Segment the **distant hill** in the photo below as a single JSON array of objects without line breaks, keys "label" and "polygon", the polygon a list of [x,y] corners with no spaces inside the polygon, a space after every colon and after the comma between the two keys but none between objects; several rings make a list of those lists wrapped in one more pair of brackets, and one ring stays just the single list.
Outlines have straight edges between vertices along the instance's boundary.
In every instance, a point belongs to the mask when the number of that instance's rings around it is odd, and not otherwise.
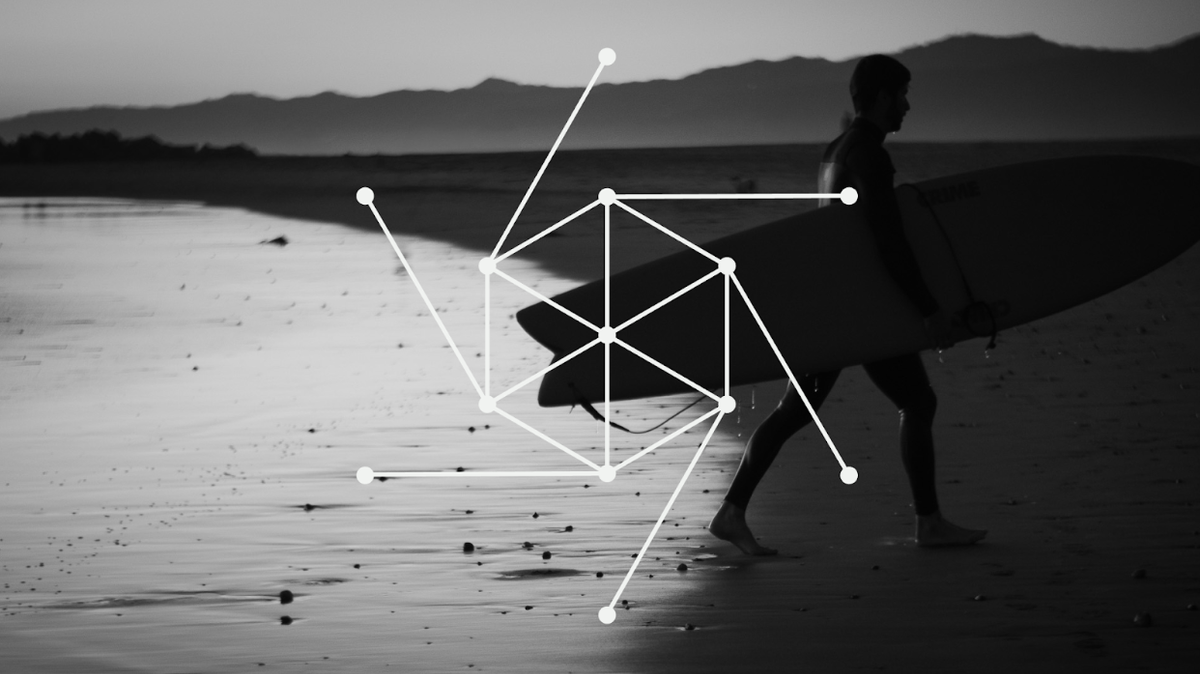
[{"label": "distant hill", "polygon": [[[1033,35],[997,37],[965,34],[895,53],[914,74],[910,98],[913,108],[898,139],[930,141],[1093,139],[1200,136],[1200,35],[1154,50],[1120,51],[1062,46]],[[246,145],[268,154],[427,153],[549,149],[583,89],[533,86],[489,79],[472,88],[452,91],[396,91],[367,98],[332,93],[282,100],[244,93],[175,107],[105,107],[39,112],[0,121],[0,139],[33,132],[71,134],[93,129],[114,130],[125,136],[155,136],[165,142],[185,144]],[[839,62],[795,57],[777,62],[758,61],[704,71],[681,79],[596,85],[562,146],[566,148],[666,147],[826,141],[836,134],[842,112],[851,108],[846,85],[857,58]]]}]

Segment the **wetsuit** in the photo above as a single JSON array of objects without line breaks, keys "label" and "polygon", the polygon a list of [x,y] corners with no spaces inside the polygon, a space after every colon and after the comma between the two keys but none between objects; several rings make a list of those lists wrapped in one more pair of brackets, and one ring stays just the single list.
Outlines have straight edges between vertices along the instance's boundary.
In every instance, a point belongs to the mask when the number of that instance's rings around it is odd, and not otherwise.
[{"label": "wetsuit", "polygon": [[[886,268],[923,318],[938,312],[938,306],[925,284],[903,230],[893,187],[894,169],[887,151],[882,148],[885,133],[871,121],[859,117],[825,151],[818,179],[818,190],[832,194],[847,186],[856,188],[860,197],[853,207],[863,209]],[[937,401],[918,353],[912,353],[863,365],[870,379],[899,409],[901,454],[912,490],[917,515],[930,515],[938,510],[934,478],[934,455],[931,429]],[[799,395],[790,384],[776,409],[765,419],[749,440],[740,465],[725,500],[745,509],[756,486],[786,440],[812,420]],[[827,397],[841,370],[806,374],[798,380],[813,408],[818,409]]]}]

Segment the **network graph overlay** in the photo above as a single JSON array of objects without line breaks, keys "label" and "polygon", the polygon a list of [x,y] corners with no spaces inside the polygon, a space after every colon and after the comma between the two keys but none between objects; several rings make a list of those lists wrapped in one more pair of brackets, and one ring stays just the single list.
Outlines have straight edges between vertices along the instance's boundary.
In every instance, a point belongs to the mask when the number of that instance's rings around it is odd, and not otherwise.
[{"label": "network graph overlay", "polygon": [[[611,624],[617,615],[614,609],[723,418],[736,409],[736,401],[730,394],[730,300],[734,288],[743,300],[793,386],[801,396],[816,425],[841,468],[841,481],[852,485],[858,478],[857,470],[845,463],[736,275],[736,262],[729,257],[719,259],[631,207],[627,202],[642,200],[816,199],[837,199],[846,204],[855,203],[858,194],[850,187],[838,193],[726,194],[618,194],[610,188],[601,189],[596,200],[501,255],[501,248],[605,66],[615,63],[615,51],[605,48],[598,53],[600,63],[490,256],[481,259],[478,266],[484,278],[484,379],[482,387],[451,336],[376,207],[372,190],[366,186],[357,191],[357,201],[369,208],[479,396],[479,410],[500,415],[583,464],[587,469],[554,471],[447,471],[385,472],[362,466],[356,473],[359,483],[370,484],[375,478],[420,477],[428,478],[531,477],[596,477],[607,483],[616,479],[618,472],[642,457],[705,422],[712,421],[689,464],[609,604],[598,610],[601,623]],[[611,348],[617,344],[711,398],[716,407],[616,465],[611,464],[611,423],[604,426],[604,465],[599,465],[501,408],[501,402],[508,396],[589,349],[601,343],[605,351],[605,380],[604,421],[610,421]],[[504,272],[499,266],[505,259],[597,207],[604,208],[605,270],[605,318],[603,327],[591,323]],[[718,396],[621,340],[622,330],[718,275],[724,278],[724,395]],[[713,262],[714,270],[638,315],[617,326],[611,326],[610,214],[615,206],[668,235]],[[596,332],[596,338],[507,390],[493,395],[491,379],[491,282],[497,276],[550,305]]]}]

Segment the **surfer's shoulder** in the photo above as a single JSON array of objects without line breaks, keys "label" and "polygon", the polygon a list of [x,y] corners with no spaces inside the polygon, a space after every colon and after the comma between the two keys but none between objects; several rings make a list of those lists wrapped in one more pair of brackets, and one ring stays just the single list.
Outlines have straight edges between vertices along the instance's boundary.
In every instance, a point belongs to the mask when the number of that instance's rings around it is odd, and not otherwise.
[{"label": "surfer's shoulder", "polygon": [[890,159],[873,131],[862,124],[855,123],[828,145],[822,161],[830,163],[867,170],[881,166],[890,166]]}]

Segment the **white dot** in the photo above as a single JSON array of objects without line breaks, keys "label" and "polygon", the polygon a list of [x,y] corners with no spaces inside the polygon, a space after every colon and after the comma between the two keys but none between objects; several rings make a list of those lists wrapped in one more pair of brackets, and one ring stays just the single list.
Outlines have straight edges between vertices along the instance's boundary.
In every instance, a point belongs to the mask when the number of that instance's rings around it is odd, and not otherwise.
[{"label": "white dot", "polygon": [[488,275],[492,274],[496,268],[496,262],[491,256],[482,258],[479,262],[478,267],[481,273]]},{"label": "white dot", "polygon": [[600,609],[598,615],[600,621],[604,624],[611,624],[615,621],[616,614],[615,610],[610,606],[605,606]]},{"label": "white dot", "polygon": [[616,56],[615,51],[610,48],[602,48],[598,54],[599,62],[605,66],[610,66],[615,62]]},{"label": "white dot", "polygon": [[616,199],[615,191],[610,188],[604,188],[599,191],[598,196],[599,201],[605,206],[612,205]]},{"label": "white dot", "polygon": [[359,482],[364,485],[369,484],[374,480],[374,473],[372,469],[364,466],[359,469],[356,474],[356,477]]},{"label": "white dot", "polygon": [[840,473],[841,480],[847,485],[854,484],[858,478],[858,471],[854,468],[850,466],[846,466]]},{"label": "white dot", "polygon": [[725,274],[732,274],[736,269],[736,260],[726,257],[721,259],[718,265],[718,270]]},{"label": "white dot", "polygon": [[616,476],[616,468],[610,465],[600,467],[599,472],[599,478],[604,482],[608,483],[613,481]]},{"label": "white dot", "polygon": [[373,190],[367,187],[361,187],[356,194],[356,198],[359,203],[363,205],[367,205],[373,202],[374,196]]},{"label": "white dot", "polygon": [[611,344],[615,339],[616,332],[614,328],[607,326],[599,329],[598,335],[601,342],[605,344]]},{"label": "white dot", "polygon": [[844,205],[852,205],[858,201],[858,193],[853,187],[845,187],[840,193],[840,198]]},{"label": "white dot", "polygon": [[733,412],[737,406],[736,400],[732,396],[726,395],[720,399],[719,406],[720,411],[727,414]]},{"label": "white dot", "polygon": [[496,407],[496,403],[494,398],[490,396],[481,397],[478,405],[481,412],[486,413],[491,413],[495,411]]}]

